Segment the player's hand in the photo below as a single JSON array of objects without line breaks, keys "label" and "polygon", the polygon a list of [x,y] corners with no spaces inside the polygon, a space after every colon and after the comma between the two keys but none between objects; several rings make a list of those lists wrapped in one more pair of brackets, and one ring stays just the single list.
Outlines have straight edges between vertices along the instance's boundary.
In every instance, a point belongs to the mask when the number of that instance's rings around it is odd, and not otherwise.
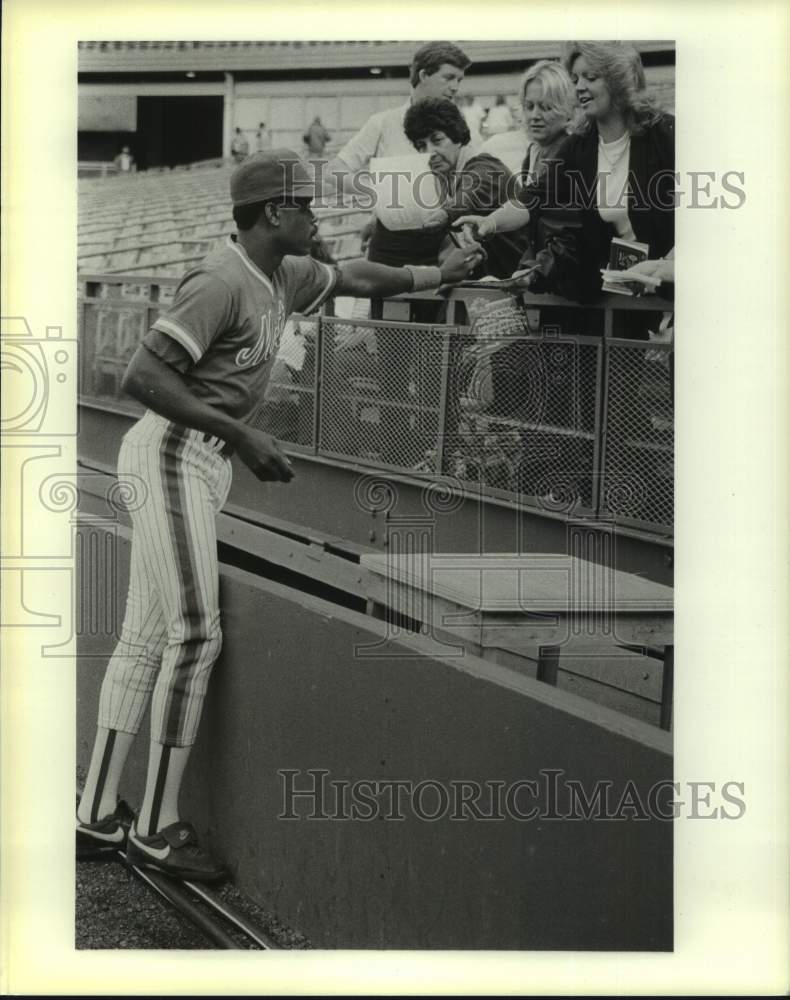
[{"label": "player's hand", "polygon": [[472,242],[461,248],[454,248],[446,257],[440,265],[443,284],[449,284],[458,282],[469,276],[485,258],[482,248],[476,243]]},{"label": "player's hand", "polygon": [[294,476],[290,461],[281,451],[276,441],[272,436],[254,428],[246,428],[244,433],[236,445],[236,451],[240,458],[260,481],[272,481],[289,482]]},{"label": "player's hand", "polygon": [[475,241],[491,235],[495,230],[495,225],[490,221],[490,217],[486,217],[473,215],[459,217],[455,222],[453,228],[461,229],[465,241]]}]

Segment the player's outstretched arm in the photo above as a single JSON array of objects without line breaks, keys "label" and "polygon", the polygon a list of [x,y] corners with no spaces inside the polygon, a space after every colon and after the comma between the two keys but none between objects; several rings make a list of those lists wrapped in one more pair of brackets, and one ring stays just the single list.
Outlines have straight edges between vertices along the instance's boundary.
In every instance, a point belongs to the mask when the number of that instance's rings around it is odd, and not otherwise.
[{"label": "player's outstretched arm", "polygon": [[289,482],[293,477],[293,472],[287,458],[280,450],[274,438],[231,417],[201,400],[194,395],[181,375],[158,357],[144,345],[140,345],[131,359],[122,382],[122,389],[148,408],[179,425],[199,430],[221,439],[234,446],[239,456],[260,480]]},{"label": "player's outstretched arm", "polygon": [[483,258],[478,244],[472,243],[462,248],[456,248],[445,258],[439,267],[392,267],[363,260],[355,260],[340,266],[335,294],[359,297],[386,297],[412,291],[439,287],[444,284],[452,284],[462,280],[472,273]]}]

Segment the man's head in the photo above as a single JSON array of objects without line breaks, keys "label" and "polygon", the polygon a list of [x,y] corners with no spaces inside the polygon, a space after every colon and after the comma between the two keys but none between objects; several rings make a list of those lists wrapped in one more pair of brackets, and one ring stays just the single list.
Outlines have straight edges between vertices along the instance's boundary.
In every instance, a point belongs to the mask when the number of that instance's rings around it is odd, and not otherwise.
[{"label": "man's head", "polygon": [[431,170],[437,173],[448,173],[456,168],[461,149],[470,142],[470,130],[462,114],[455,104],[450,100],[429,98],[411,105],[404,118],[404,132],[410,141],[418,151],[428,153]]},{"label": "man's head", "polygon": [[471,65],[471,61],[459,47],[449,42],[430,42],[420,48],[414,55],[410,69],[410,82],[414,92],[414,99],[435,98],[453,99],[458,90],[467,68]]},{"label": "man's head", "polygon": [[315,191],[313,179],[307,167],[295,151],[282,148],[253,156],[236,169],[231,177],[230,188],[234,220],[241,233],[264,236],[274,244],[276,250],[283,254],[304,255],[309,253],[312,241],[317,232],[317,225],[311,207]]}]

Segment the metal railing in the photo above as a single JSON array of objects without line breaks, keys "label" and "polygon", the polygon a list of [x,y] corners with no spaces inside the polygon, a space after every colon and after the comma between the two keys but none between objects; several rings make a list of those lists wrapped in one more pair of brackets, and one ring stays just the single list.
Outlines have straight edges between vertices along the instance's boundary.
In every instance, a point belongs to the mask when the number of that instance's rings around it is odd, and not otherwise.
[{"label": "metal railing", "polygon": [[100,178],[115,177],[119,175],[119,170],[116,164],[112,161],[78,161],[77,168],[78,178]]},{"label": "metal railing", "polygon": [[[643,337],[670,303],[611,296],[596,307],[579,307],[551,296],[525,296],[523,303],[491,292],[455,290],[448,301],[421,294],[385,303],[403,318],[293,317],[286,326],[266,396],[254,420],[294,451],[407,476],[442,479],[453,489],[472,489],[501,500],[557,516],[585,516],[639,528],[666,538],[673,530],[673,388],[671,343],[634,338],[635,319]],[[137,278],[132,274],[81,276],[80,391],[82,399],[139,409],[119,391],[123,372],[141,337],[171,298],[178,279]]]}]

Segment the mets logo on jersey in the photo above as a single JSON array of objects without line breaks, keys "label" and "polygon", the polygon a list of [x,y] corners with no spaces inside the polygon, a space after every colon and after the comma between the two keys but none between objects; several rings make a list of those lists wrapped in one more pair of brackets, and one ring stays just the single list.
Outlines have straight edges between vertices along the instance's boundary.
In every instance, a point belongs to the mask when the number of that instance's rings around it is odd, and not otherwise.
[{"label": "mets logo on jersey", "polygon": [[235,358],[236,364],[239,368],[250,368],[266,362],[278,347],[286,317],[283,302],[277,299],[266,312],[261,315],[259,332],[254,345],[239,350]]}]

